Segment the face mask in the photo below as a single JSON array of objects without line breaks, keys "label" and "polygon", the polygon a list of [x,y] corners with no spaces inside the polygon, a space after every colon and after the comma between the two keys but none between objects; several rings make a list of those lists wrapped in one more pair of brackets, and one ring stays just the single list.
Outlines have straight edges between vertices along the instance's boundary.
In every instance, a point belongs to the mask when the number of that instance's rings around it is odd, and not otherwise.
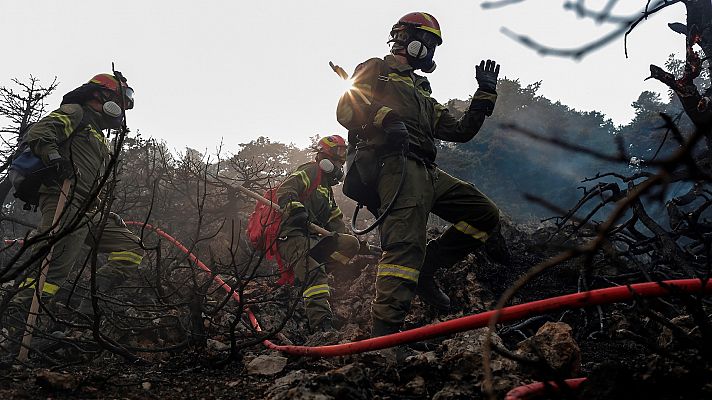
[{"label": "face mask", "polygon": [[334,164],[328,159],[327,160],[326,158],[319,161],[319,166],[322,171],[328,174],[329,173],[333,172],[335,168]]},{"label": "face mask", "polygon": [[430,73],[434,71],[436,67],[436,65],[433,59],[434,53],[434,47],[432,50],[427,47],[420,41],[414,40],[409,43],[406,50],[406,54],[410,65],[415,69],[426,73]]},{"label": "face mask", "polygon": [[117,129],[121,127],[123,120],[123,112],[121,108],[115,101],[108,99],[103,95],[101,97],[101,101],[103,101],[102,110],[104,116],[104,120],[108,128],[113,129]]},{"label": "face mask", "polygon": [[329,173],[330,181],[330,185],[332,186],[336,185],[343,180],[344,176],[343,168],[336,168],[330,175]]},{"label": "face mask", "polygon": [[113,101],[109,101],[104,103],[102,108],[104,116],[103,118],[108,128],[113,129],[117,129],[121,127],[123,122],[123,113],[119,105]]},{"label": "face mask", "polygon": [[122,112],[121,108],[116,102],[112,101],[108,101],[103,104],[102,110],[103,109],[104,114],[111,118],[117,118],[121,116]]},{"label": "face mask", "polygon": [[430,73],[434,71],[436,67],[436,64],[433,59],[435,50],[437,43],[432,37],[426,36],[427,33],[424,34],[420,32],[414,35],[414,40],[410,41],[406,47],[406,55],[410,65],[414,68],[426,73]]},{"label": "face mask", "polygon": [[330,186],[333,186],[337,184],[343,179],[344,175],[343,169],[341,167],[337,167],[331,160],[325,158],[319,161],[319,166],[322,171],[327,174]]}]

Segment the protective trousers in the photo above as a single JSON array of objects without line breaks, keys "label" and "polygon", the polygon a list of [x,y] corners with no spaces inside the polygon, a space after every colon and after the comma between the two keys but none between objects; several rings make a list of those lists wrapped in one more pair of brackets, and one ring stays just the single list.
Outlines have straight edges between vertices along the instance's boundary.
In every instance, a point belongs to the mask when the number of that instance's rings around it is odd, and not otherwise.
[{"label": "protective trousers", "polygon": [[[448,267],[459,261],[486,241],[489,234],[499,223],[499,211],[492,201],[471,184],[455,178],[434,166],[426,166],[422,162],[409,158],[406,163],[406,180],[393,208],[380,227],[381,243],[383,253],[378,268],[376,283],[376,296],[372,305],[372,315],[375,326],[386,324],[399,327],[403,322],[409,310],[423,268],[428,269],[423,279],[433,279],[433,272],[436,267]],[[383,159],[378,185],[378,190],[383,210],[393,198],[401,178],[402,156],[392,156]],[[439,237],[426,246],[426,226],[430,212],[453,224]],[[423,265],[426,259],[429,265]]]},{"label": "protective trousers", "polygon": [[[65,210],[59,223],[60,231],[78,219],[78,225],[68,234],[60,239],[54,246],[45,284],[42,291],[44,296],[50,297],[55,295],[70,273],[84,244],[97,245],[98,253],[108,253],[108,262],[97,268],[96,275],[97,290],[105,293],[118,283],[126,281],[129,277],[138,273],[137,268],[145,254],[139,243],[139,238],[128,229],[117,224],[112,218],[108,218],[102,234],[97,243],[99,216],[81,212],[82,201],[77,197],[66,203]],[[37,232],[47,232],[51,227],[59,196],[55,194],[42,194],[40,198],[41,222]],[[22,304],[26,309],[33,296],[36,281],[39,275],[40,261],[31,267],[23,283],[24,288],[14,297],[12,302]],[[82,311],[87,311],[88,302],[84,301],[81,307]],[[42,246],[47,244],[40,243],[35,246]]]},{"label": "protective trousers", "polygon": [[302,295],[305,305],[305,310],[311,331],[316,331],[325,319],[332,320],[332,313],[329,302],[331,290],[328,284],[328,276],[326,272],[326,266],[335,267],[348,263],[359,251],[359,242],[356,237],[346,234],[339,234],[334,236],[328,236],[320,239],[316,237],[309,237],[302,235],[293,235],[279,241],[278,248],[281,256],[294,270],[296,279],[295,283],[303,287]]}]

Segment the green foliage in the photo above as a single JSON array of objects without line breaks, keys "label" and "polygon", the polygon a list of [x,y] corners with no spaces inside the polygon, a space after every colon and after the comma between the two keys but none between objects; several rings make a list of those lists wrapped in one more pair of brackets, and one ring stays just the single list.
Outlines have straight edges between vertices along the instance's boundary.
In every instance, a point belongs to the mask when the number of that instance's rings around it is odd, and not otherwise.
[{"label": "green foliage", "polygon": [[274,174],[282,176],[292,171],[297,166],[307,162],[313,158],[309,151],[298,148],[292,144],[285,144],[277,142],[273,142],[268,138],[262,136],[247,143],[240,143],[241,148],[236,156],[238,159],[247,161],[256,166],[268,165],[272,169]]},{"label": "green foliage", "polygon": [[[524,86],[517,80],[504,79],[499,82],[497,105],[493,114],[487,121],[476,138],[465,144],[441,143],[437,162],[447,171],[474,184],[496,202],[503,211],[517,219],[545,218],[557,214],[551,211],[530,203],[523,198],[523,194],[532,194],[547,200],[566,210],[578,201],[581,192],[577,190],[584,178],[607,172],[632,173],[635,168],[624,163],[612,164],[586,154],[565,150],[550,143],[531,139],[502,125],[511,124],[542,136],[564,141],[614,156],[618,153],[617,141],[621,141],[631,156],[650,160],[666,136],[660,112],[676,116],[681,110],[678,102],[662,99],[656,93],[645,91],[632,105],[637,115],[628,125],[616,127],[610,119],[599,111],[579,111],[558,102],[554,102],[538,94],[542,82],[537,82]],[[453,100],[447,104],[453,114],[460,117],[466,109],[469,102]],[[674,150],[678,145],[668,135],[659,157]],[[686,123],[683,116],[682,127]]]}]

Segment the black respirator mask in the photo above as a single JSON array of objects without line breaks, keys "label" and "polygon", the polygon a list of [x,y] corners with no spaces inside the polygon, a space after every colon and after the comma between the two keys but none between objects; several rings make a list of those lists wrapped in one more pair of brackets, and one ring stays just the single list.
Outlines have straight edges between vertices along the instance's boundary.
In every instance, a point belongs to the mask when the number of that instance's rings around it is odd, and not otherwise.
[{"label": "black respirator mask", "polygon": [[[100,100],[102,103],[102,112],[104,116],[104,119],[107,124],[107,128],[113,129],[117,129],[121,127],[124,119],[124,113],[121,106],[109,96],[104,93],[100,93]],[[127,110],[133,108],[133,90],[130,88],[124,88],[124,93],[126,101]]]},{"label": "black respirator mask", "polygon": [[327,158],[325,158],[319,161],[319,168],[327,175],[328,181],[329,186],[334,186],[343,180],[344,176],[343,167],[335,165],[332,161]]},{"label": "black respirator mask", "polygon": [[435,50],[439,43],[437,37],[433,34],[429,32],[417,29],[411,29],[408,35],[409,39],[403,44],[408,62],[414,69],[419,70],[425,73],[432,73],[436,68],[436,64],[433,59]]}]

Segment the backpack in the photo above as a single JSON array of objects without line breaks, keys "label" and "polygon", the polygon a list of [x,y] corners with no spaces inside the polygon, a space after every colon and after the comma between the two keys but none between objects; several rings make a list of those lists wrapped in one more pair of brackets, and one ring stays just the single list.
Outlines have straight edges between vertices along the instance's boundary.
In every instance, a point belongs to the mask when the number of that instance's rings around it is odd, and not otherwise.
[{"label": "backpack", "polygon": [[[250,243],[255,250],[264,251],[265,255],[268,260],[276,260],[280,271],[280,278],[276,283],[280,285],[294,282],[294,273],[292,269],[285,266],[278,251],[277,245],[282,218],[282,214],[270,206],[259,201],[256,202],[254,210],[248,219],[246,231],[247,236]],[[322,172],[321,168],[317,168],[317,176],[300,198],[302,202],[311,195],[321,182],[322,176]],[[277,193],[279,186],[267,190],[263,197],[277,205]]]},{"label": "backpack", "polygon": [[[12,196],[24,202],[23,210],[36,210],[39,204],[39,189],[42,184],[49,185],[53,184],[54,174],[54,168],[45,165],[43,161],[33,153],[28,144],[25,137],[27,133],[35,123],[30,123],[20,133],[21,141],[19,146],[8,169],[8,177],[15,191]],[[75,128],[67,138],[57,142],[58,146],[60,146],[75,134],[88,126],[88,121],[83,118],[79,125]]]},{"label": "backpack", "polygon": [[[378,216],[378,210],[380,206],[380,199],[376,187],[380,171],[380,166],[377,149],[372,145],[365,144],[359,136],[366,128],[370,131],[364,136],[371,136],[382,134],[374,127],[363,127],[348,132],[348,143],[346,161],[346,172],[342,189],[344,195],[357,202],[359,206],[366,206],[374,216]],[[374,95],[374,102],[381,101],[385,87],[389,79],[389,68],[384,61],[379,68],[379,75],[373,91]]]}]

